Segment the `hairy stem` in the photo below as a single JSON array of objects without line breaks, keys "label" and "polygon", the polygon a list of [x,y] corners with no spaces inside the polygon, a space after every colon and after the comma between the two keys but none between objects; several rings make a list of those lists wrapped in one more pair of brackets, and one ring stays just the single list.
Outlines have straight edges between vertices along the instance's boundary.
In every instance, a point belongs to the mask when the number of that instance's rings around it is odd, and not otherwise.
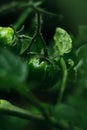
[{"label": "hairy stem", "polygon": [[30,43],[28,48],[27,49],[26,53],[29,53],[32,46],[39,36],[41,38],[44,50],[44,56],[47,57],[48,55],[48,50],[44,39],[41,33],[41,30],[42,20],[40,12],[37,11],[37,18],[36,16],[37,20],[37,26],[36,31],[31,41],[31,43]]},{"label": "hairy stem", "polygon": [[44,118],[44,117],[38,114],[34,114],[28,110],[25,110],[14,105],[13,105],[9,102],[5,100],[0,100],[0,114],[3,115],[17,116],[18,117],[30,120],[30,119],[33,120],[43,120]]},{"label": "hairy stem", "polygon": [[[17,117],[29,120],[34,120],[39,121],[46,122],[45,118],[39,113],[40,114],[35,114],[27,110],[25,110],[16,106],[15,106],[9,102],[5,100],[0,100],[0,115],[17,116],[15,117]],[[69,127],[69,125],[67,123],[61,122],[58,121],[58,122],[54,119],[56,118],[50,117],[50,122],[47,122],[51,124],[50,125],[56,128],[63,130],[70,130]],[[73,130],[78,130],[80,129],[76,129],[76,128]]]},{"label": "hairy stem", "polygon": [[58,101],[60,104],[62,102],[65,89],[68,75],[68,72],[66,64],[63,58],[61,56],[60,63],[62,68],[63,74],[62,82],[59,94]]},{"label": "hairy stem", "polygon": [[20,16],[16,23],[14,25],[15,29],[17,30],[22,26],[29,15],[32,11],[32,9],[31,8],[27,8],[27,10],[26,8]]},{"label": "hairy stem", "polygon": [[[0,77],[0,81],[2,81],[2,86],[0,86],[1,91],[2,90],[6,90],[4,91],[8,90],[6,91],[10,90],[11,92],[11,90],[17,92],[20,96],[24,97],[25,100],[31,103],[34,107],[38,108],[38,109],[47,120],[48,120],[49,117],[48,112],[45,108],[43,103],[41,101],[40,103],[40,99],[39,101],[28,88],[29,86],[24,85],[26,84],[22,84],[18,82],[16,82],[12,79],[7,79],[6,77],[6,80],[4,76],[4,79]],[[8,84],[8,87],[6,87],[6,84]],[[12,80],[11,81],[11,82],[8,81]],[[5,80],[5,85],[4,83]]]},{"label": "hairy stem", "polygon": [[16,11],[20,9],[23,9],[29,7],[27,8],[32,8],[32,9],[41,13],[44,14],[51,16],[54,16],[59,18],[59,20],[62,20],[63,19],[63,15],[59,14],[61,15],[57,14],[55,14],[51,12],[50,12],[38,7],[38,6],[42,4],[42,2],[40,1],[35,2],[31,2],[31,1],[27,3],[25,2],[18,2],[15,1],[11,2],[7,4],[1,6],[0,9],[0,14],[7,13],[13,11],[11,12]]}]

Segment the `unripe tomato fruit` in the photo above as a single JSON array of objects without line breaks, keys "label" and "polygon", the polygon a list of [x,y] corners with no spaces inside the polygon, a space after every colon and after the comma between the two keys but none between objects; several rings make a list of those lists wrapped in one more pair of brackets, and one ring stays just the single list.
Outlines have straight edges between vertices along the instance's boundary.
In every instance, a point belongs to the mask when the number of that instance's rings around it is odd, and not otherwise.
[{"label": "unripe tomato fruit", "polygon": [[12,45],[14,36],[14,30],[10,27],[0,27],[0,44],[5,45]]},{"label": "unripe tomato fruit", "polygon": [[30,87],[33,88],[37,88],[35,89],[39,88],[43,90],[48,89],[54,86],[57,81],[58,81],[59,73],[59,69],[58,64],[57,64],[53,61],[50,62],[50,61],[44,58],[38,57],[40,56],[33,56],[29,58],[27,62],[28,66],[29,74],[29,79],[28,77]]}]

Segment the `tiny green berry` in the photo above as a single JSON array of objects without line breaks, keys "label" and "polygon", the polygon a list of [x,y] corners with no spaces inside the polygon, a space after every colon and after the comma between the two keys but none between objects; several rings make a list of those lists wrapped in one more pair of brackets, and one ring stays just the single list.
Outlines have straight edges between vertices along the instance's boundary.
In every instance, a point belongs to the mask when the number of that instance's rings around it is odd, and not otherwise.
[{"label": "tiny green berry", "polygon": [[3,45],[12,45],[14,37],[14,29],[10,27],[0,27],[0,43]]}]

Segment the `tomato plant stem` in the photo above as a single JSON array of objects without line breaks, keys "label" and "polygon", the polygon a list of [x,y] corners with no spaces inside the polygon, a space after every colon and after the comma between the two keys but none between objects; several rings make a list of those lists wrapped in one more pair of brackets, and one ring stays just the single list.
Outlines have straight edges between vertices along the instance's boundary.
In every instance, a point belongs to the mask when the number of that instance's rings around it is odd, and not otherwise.
[{"label": "tomato plant stem", "polygon": [[[16,106],[5,100],[0,100],[0,115],[17,116],[15,117],[17,117],[29,120],[37,121],[38,120],[39,121],[46,122],[46,120],[40,113],[36,114],[35,114],[28,110],[23,110],[25,109]],[[50,117],[50,122],[47,122],[51,124],[50,125],[56,128],[63,130],[70,130],[69,127],[68,123],[64,122],[66,123],[62,122],[58,122],[54,119],[56,118]],[[74,130],[80,130],[76,128],[75,128]]]},{"label": "tomato plant stem", "polygon": [[59,14],[61,15],[57,14],[54,13],[50,12],[49,12],[43,9],[38,7],[38,6],[42,4],[42,2],[40,1],[30,3],[32,2],[25,3],[27,2],[19,2],[13,1],[15,2],[9,2],[9,3],[4,5],[0,7],[0,14],[3,13],[9,13],[10,11],[14,12],[12,11],[18,11],[16,10],[27,8],[25,7],[31,8],[35,11],[37,11],[43,14],[51,16],[58,17],[60,21],[61,20],[63,19],[63,15]]},{"label": "tomato plant stem", "polygon": [[[0,89],[5,90],[9,90],[7,89],[12,90],[13,90],[19,94],[21,96],[25,98],[23,99],[25,99],[29,102],[34,106],[37,108],[38,108],[38,109],[47,120],[48,120],[49,116],[48,117],[48,113],[43,104],[43,103],[38,100],[32,93],[32,92],[27,89],[29,87],[24,84],[21,84],[13,81],[13,79],[10,80],[12,81],[10,84],[8,79],[6,79],[6,83],[9,84],[8,89],[6,86],[5,87],[3,83],[2,87],[3,85],[2,89],[0,86]],[[5,79],[1,78],[0,79],[2,81]]]},{"label": "tomato plant stem", "polygon": [[12,11],[18,11],[16,10],[27,8],[25,7],[33,8],[33,5],[35,7],[41,5],[43,3],[39,1],[40,2],[20,2],[12,1],[14,2],[10,2],[6,4],[1,6],[0,9],[0,14],[3,13],[9,13],[10,11],[14,12]]},{"label": "tomato plant stem", "polygon": [[48,56],[48,52],[47,48],[46,43],[42,35],[41,31],[42,19],[41,14],[38,10],[37,13],[37,26],[36,35],[39,35],[42,41],[44,49],[44,56],[47,57]]},{"label": "tomato plant stem", "polygon": [[36,16],[37,20],[37,28],[35,33],[32,39],[30,44],[29,45],[29,46],[26,51],[28,53],[29,53],[32,46],[37,39],[39,36],[42,41],[44,52],[44,56],[47,57],[48,57],[48,51],[45,40],[44,39],[42,35],[41,30],[42,20],[41,13],[37,11],[37,18]]},{"label": "tomato plant stem", "polygon": [[68,72],[66,64],[63,58],[61,56],[60,63],[62,68],[63,74],[62,82],[59,94],[58,101],[60,104],[62,101],[63,97],[66,85],[68,74]]},{"label": "tomato plant stem", "polygon": [[15,29],[17,30],[22,26],[24,22],[32,11],[32,9],[30,8],[26,8],[28,9],[25,9],[18,19],[16,23],[14,25]]},{"label": "tomato plant stem", "polygon": [[44,116],[48,121],[49,119],[48,113],[41,102],[29,91],[28,92],[24,91],[26,92],[21,91],[23,92],[21,93],[23,97],[24,96],[29,102],[30,100],[31,104],[38,108],[42,113],[43,117]]},{"label": "tomato plant stem", "polygon": [[31,111],[27,110],[24,109],[16,106],[5,100],[0,100],[0,114],[4,115],[8,115],[17,116],[21,118],[27,119],[30,120],[28,119],[37,120],[43,120],[44,118],[44,117],[38,114],[33,114]]}]

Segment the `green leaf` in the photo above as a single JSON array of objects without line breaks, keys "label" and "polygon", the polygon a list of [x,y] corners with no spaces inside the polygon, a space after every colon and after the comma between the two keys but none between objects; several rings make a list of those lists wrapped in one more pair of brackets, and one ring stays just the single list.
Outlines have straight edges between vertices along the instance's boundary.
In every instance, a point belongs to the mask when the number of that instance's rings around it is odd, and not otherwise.
[{"label": "green leaf", "polygon": [[76,38],[75,36],[74,45],[76,49],[77,49],[84,45],[85,44],[87,44],[87,34],[86,36],[87,32],[87,25],[79,25],[78,30],[78,34]]},{"label": "green leaf", "polygon": [[78,54],[78,60],[80,61],[79,64],[77,64],[76,68],[78,73],[77,74],[77,79],[76,83],[74,87],[74,90],[71,96],[70,94],[67,100],[69,101],[67,101],[69,105],[75,107],[77,109],[78,117],[76,122],[79,128],[82,128],[82,130],[86,130],[87,128],[87,44],[83,46],[79,49]]},{"label": "green leaf", "polygon": [[86,130],[87,128],[87,100],[84,95],[85,95],[85,93],[82,89],[81,91],[83,92],[79,92],[79,87],[75,94],[69,97],[68,100],[68,104],[72,106],[77,109],[77,111],[78,117],[76,117],[76,121],[75,124],[80,128],[83,130]]},{"label": "green leaf", "polygon": [[29,46],[31,42],[32,38],[28,36],[28,38],[21,38],[20,40],[21,44],[21,48],[20,53],[21,54],[25,52]]},{"label": "green leaf", "polygon": [[54,36],[55,46],[54,44],[55,55],[64,55],[65,53],[69,53],[71,51],[72,47],[72,40],[70,36],[64,29],[60,28],[56,28],[56,31]]},{"label": "green leaf", "polygon": [[75,122],[76,116],[77,116],[76,113],[77,115],[75,108],[66,104],[59,104],[55,106],[54,110],[53,114],[54,112],[54,117],[58,120],[62,120],[71,122]]},{"label": "green leaf", "polygon": [[33,46],[32,44],[31,51],[33,52],[40,53],[44,51],[42,51],[43,49],[43,44],[44,44],[42,39],[40,35],[38,35],[35,40]]},{"label": "green leaf", "polygon": [[23,82],[26,78],[27,74],[27,69],[26,64],[23,63],[20,58],[12,54],[12,53],[5,49],[0,49],[0,77],[11,77],[15,79],[15,81]]},{"label": "green leaf", "polygon": [[27,120],[16,117],[15,117],[1,116],[0,114],[0,130],[19,130],[23,128],[25,128],[28,123],[28,121]]}]

